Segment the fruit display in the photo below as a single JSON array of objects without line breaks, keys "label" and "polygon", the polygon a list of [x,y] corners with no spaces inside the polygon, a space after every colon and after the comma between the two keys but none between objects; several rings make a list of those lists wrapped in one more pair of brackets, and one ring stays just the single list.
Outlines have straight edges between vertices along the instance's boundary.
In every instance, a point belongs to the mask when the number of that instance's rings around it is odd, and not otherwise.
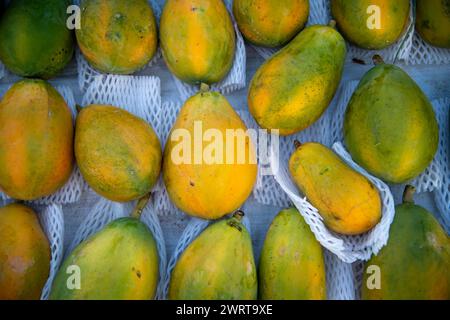
[{"label": "fruit display", "polygon": [[81,51],[88,62],[96,69],[102,72],[117,74],[131,74],[148,64],[155,54],[157,47],[157,26],[153,11],[147,0],[111,0],[107,1],[89,0],[82,0],[81,5],[81,28],[76,30],[76,37]]},{"label": "fruit display", "polygon": [[262,300],[322,300],[326,299],[326,286],[325,265],[324,261],[323,250],[321,246],[302,217],[297,209],[291,208],[282,211],[275,217],[267,233],[262,250],[259,265],[259,295]]},{"label": "fruit display", "polygon": [[46,79],[54,77],[66,66],[73,56],[74,48],[74,39],[73,32],[66,27],[67,16],[66,11],[71,1],[67,0],[11,0],[0,20],[0,59],[10,71],[24,77],[35,77]]},{"label": "fruit display", "polygon": [[257,298],[257,275],[250,236],[244,225],[241,223],[242,213],[238,212],[229,219],[222,220],[211,225],[200,234],[184,251],[172,272],[170,281],[168,298],[172,300],[253,300]]},{"label": "fruit display", "polygon": [[305,29],[285,47],[262,65],[255,74],[250,84],[248,94],[248,103],[249,109],[256,121],[262,128],[270,130],[279,130],[280,135],[291,135],[307,128],[319,119],[329,105],[339,85],[343,70],[346,53],[346,46],[343,38],[333,27],[316,25]]},{"label": "fruit display", "polygon": [[[238,209],[247,199],[250,195],[256,182],[257,171],[256,156],[253,143],[246,131],[246,126],[223,95],[219,93],[210,91],[202,91],[187,100],[179,113],[166,144],[163,160],[163,178],[169,195],[174,204],[184,212],[190,215],[206,219],[217,219]],[[227,136],[226,130],[235,130],[236,135],[215,148],[213,143],[212,150],[206,145],[200,151],[194,146],[196,139],[202,139],[202,136],[196,137],[199,123],[201,126],[201,130],[206,133],[210,129],[223,137]],[[229,147],[235,151],[230,155],[227,151]],[[194,143],[189,143],[188,137],[193,137]],[[179,159],[180,154],[191,155]],[[187,139],[182,138],[186,133]]]},{"label": "fruit display", "polygon": [[389,47],[397,41],[406,30],[409,22],[410,4],[410,0],[399,0],[395,1],[387,0],[330,0],[332,15],[337,22],[337,26],[339,30],[347,40],[359,47],[366,49],[381,49]]},{"label": "fruit display", "polygon": [[427,42],[433,46],[444,48],[450,48],[450,2],[447,0],[416,0],[416,28],[421,37]]},{"label": "fruit display", "polygon": [[138,199],[150,192],[157,181],[161,170],[162,152],[160,142],[152,127],[145,121],[120,108],[107,105],[91,105],[81,109],[77,118],[75,140],[75,154],[78,166],[84,178],[92,189],[104,197],[113,201],[126,202]]},{"label": "fruit display", "polygon": [[364,75],[349,103],[345,114],[344,129],[344,137],[345,143],[353,159],[372,174],[388,182],[395,183],[404,183],[416,177],[428,167],[436,153],[439,141],[439,130],[437,120],[431,104],[426,96],[410,76],[399,67],[381,62]]},{"label": "fruit display", "polygon": [[302,30],[308,20],[309,12],[309,0],[233,0],[233,12],[240,31],[247,40],[256,45],[268,47],[275,47],[285,45]]},{"label": "fruit display", "polygon": [[37,300],[40,298],[44,285],[49,277],[51,252],[49,242],[44,232],[41,227],[36,213],[30,208],[22,204],[14,203],[0,208],[0,300]]},{"label": "fruit display", "polygon": [[164,59],[170,71],[177,77],[183,81],[192,84],[212,84],[221,81],[228,73],[231,68],[235,54],[236,38],[231,18],[222,0],[167,0],[162,13],[160,25],[160,40]]},{"label": "fruit display", "polygon": [[73,167],[73,124],[71,112],[63,98],[50,84],[42,80],[28,80],[18,81],[7,91],[0,103],[0,189],[10,197],[20,200],[34,200],[52,194],[62,187],[69,178]]},{"label": "fruit display", "polygon": [[430,212],[414,203],[413,198],[414,188],[409,186],[405,189],[404,203],[396,207],[396,215],[390,231],[390,237],[386,246],[366,264],[366,269],[372,266],[379,268],[380,280],[379,287],[369,288],[371,272],[364,272],[364,276],[362,288],[362,298],[376,300],[450,300],[450,239]]},{"label": "fruit display", "polygon": [[303,145],[299,144],[289,161],[289,169],[293,179],[301,191],[318,210],[323,219],[326,226],[337,233],[349,235],[357,235],[369,231],[381,220],[381,199],[378,190],[368,179],[344,163],[333,151],[318,143],[307,143]]}]

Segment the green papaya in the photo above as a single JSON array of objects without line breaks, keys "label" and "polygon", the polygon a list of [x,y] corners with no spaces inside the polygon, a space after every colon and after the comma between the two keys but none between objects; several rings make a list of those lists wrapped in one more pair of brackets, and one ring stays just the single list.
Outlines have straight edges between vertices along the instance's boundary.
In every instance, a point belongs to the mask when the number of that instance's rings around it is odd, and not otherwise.
[{"label": "green papaya", "polygon": [[[138,219],[140,213],[143,208],[143,200],[140,201],[136,210],[131,217],[121,218],[110,223],[103,229],[80,244],[75,249],[67,258],[62,265],[55,278],[49,298],[53,300],[149,300],[155,298],[159,272],[159,258],[155,239],[147,226]],[[75,276],[79,276],[79,287],[76,287],[76,281],[71,281]],[[76,265],[78,272],[69,268]],[[67,286],[70,281],[74,286]]]},{"label": "green papaya", "polygon": [[326,282],[325,267],[323,251],[321,246],[297,209],[291,208],[280,212],[273,221],[267,233],[262,250],[259,265],[259,294],[261,299],[266,300],[322,300],[326,299]]},{"label": "green papaya", "polygon": [[413,199],[414,187],[407,186],[403,204],[396,207],[396,214],[390,230],[388,243],[379,253],[368,261],[365,267],[362,288],[362,299],[381,300],[450,300],[450,239],[430,212],[421,207],[414,204]]},{"label": "green papaya", "polygon": [[347,40],[360,47],[366,49],[382,49],[390,46],[400,38],[406,29],[409,22],[410,4],[410,0],[331,0],[331,8],[332,14],[337,23],[338,28]]},{"label": "green papaya", "polygon": [[248,99],[249,110],[257,122],[262,128],[270,130],[278,129],[281,135],[290,135],[305,129],[317,121],[327,108],[333,97],[339,85],[343,70],[346,53],[346,47],[345,42],[341,35],[332,27],[315,25],[305,29],[285,47],[262,65],[257,71],[250,84]]},{"label": "green papaya", "polygon": [[232,218],[216,222],[203,231],[185,250],[176,264],[172,272],[168,296],[170,300],[255,300],[257,296],[257,277],[250,235],[241,222],[242,213],[237,212]]},{"label": "green papaya", "polygon": [[292,155],[289,162],[289,169],[294,181],[302,192],[317,209],[324,220],[325,226],[338,233],[348,235],[356,235],[369,231],[381,220],[381,197],[374,185],[365,177],[350,167],[330,149],[318,143],[309,143],[302,145],[297,143],[297,149]]},{"label": "green papaya", "polygon": [[433,159],[437,150],[439,141],[439,132],[437,120],[431,104],[418,85],[399,67],[392,65],[381,63],[369,71],[361,80],[349,103],[345,114],[344,127],[344,139],[348,150],[356,162],[374,175],[390,183],[403,183],[416,177],[426,169]]},{"label": "green papaya", "polygon": [[422,38],[423,39],[430,44],[437,47],[450,48],[450,0],[416,0],[416,29]]},{"label": "green papaya", "polygon": [[71,2],[67,0],[11,0],[0,21],[0,59],[11,72],[24,77],[36,77],[46,79],[53,77],[59,73],[72,58],[74,47],[73,32],[67,27],[66,22],[68,18],[66,11]]}]

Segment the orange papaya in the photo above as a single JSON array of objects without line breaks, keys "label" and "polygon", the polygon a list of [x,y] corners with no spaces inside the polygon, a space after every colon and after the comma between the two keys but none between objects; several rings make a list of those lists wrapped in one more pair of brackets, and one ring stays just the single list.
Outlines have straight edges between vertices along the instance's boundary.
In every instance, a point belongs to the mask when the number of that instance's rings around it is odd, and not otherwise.
[{"label": "orange papaya", "polygon": [[450,0],[416,0],[416,28],[421,37],[430,44],[437,47],[450,48]]}]

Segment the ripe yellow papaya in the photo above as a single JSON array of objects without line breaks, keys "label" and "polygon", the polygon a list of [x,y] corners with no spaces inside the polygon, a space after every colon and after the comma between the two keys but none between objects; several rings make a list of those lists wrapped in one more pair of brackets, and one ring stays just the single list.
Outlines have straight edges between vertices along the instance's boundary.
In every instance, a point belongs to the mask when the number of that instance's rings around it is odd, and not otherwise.
[{"label": "ripe yellow papaya", "polygon": [[413,199],[414,188],[407,187],[404,198],[404,203],[396,207],[396,212],[394,220],[390,228],[388,244],[375,256],[366,263],[362,286],[362,299],[369,300],[450,300],[450,238],[435,219],[430,212],[421,207],[414,204]]},{"label": "ripe yellow papaya", "polygon": [[259,294],[261,299],[266,300],[322,300],[326,299],[326,278],[323,251],[321,246],[297,209],[291,208],[280,212],[275,218],[269,228],[262,250],[259,265]]},{"label": "ripe yellow papaya", "polygon": [[288,42],[304,28],[309,16],[309,0],[234,0],[233,5],[233,12],[240,31],[247,40],[259,46],[274,47],[285,45]]},{"label": "ripe yellow papaya", "polygon": [[232,65],[235,53],[235,33],[230,16],[222,0],[167,0],[163,10],[160,25],[160,40],[164,59],[171,72],[182,81],[192,84],[211,84],[221,81],[228,73]]},{"label": "ripe yellow papaya", "polygon": [[417,84],[400,68],[393,65],[381,63],[369,71],[362,79],[350,101],[345,115],[344,126],[344,139],[347,147],[354,160],[372,174],[390,183],[404,183],[416,177],[428,167],[437,151],[439,140],[439,128],[432,106],[428,99]]},{"label": "ripe yellow papaya", "polygon": [[303,145],[299,145],[291,157],[289,164],[290,172],[295,182],[301,191],[318,210],[328,228],[340,234],[351,235],[363,234],[373,228],[381,220],[381,200],[378,190],[368,179],[351,168],[332,151],[323,145],[316,143],[308,143]]},{"label": "ripe yellow papaya", "polygon": [[421,37],[430,44],[437,47],[450,48],[450,0],[416,0],[416,28]]},{"label": "ripe yellow papaya", "polygon": [[396,42],[402,35],[406,29],[409,22],[410,4],[410,0],[398,0],[394,1],[388,0],[331,0],[331,8],[332,14],[337,23],[338,28],[347,40],[361,48],[368,49],[382,49],[390,46]]},{"label": "ripe yellow papaya", "polygon": [[278,129],[281,135],[288,135],[296,133],[307,128],[320,118],[330,103],[340,83],[344,65],[346,52],[345,42],[339,33],[332,27],[315,25],[305,29],[285,47],[262,65],[257,71],[251,82],[248,95],[248,103],[250,112],[261,127],[270,130]]},{"label": "ripe yellow papaya", "polygon": [[168,296],[169,300],[257,300],[257,276],[253,253],[251,238],[244,225],[240,222],[242,214],[236,213],[232,218],[216,222],[203,231],[186,249],[181,256],[172,271]]},{"label": "ripe yellow papaya", "polygon": [[219,92],[201,92],[187,100],[180,112],[167,141],[164,154],[163,177],[169,196],[176,206],[187,214],[207,219],[217,219],[238,209],[248,198],[256,181],[257,167],[254,147],[245,125],[229,103]]},{"label": "ripe yellow papaya", "polygon": [[73,168],[73,125],[71,112],[63,98],[49,83],[41,80],[22,80],[13,85],[7,92],[0,103],[0,188],[10,197],[21,200],[33,200],[53,193],[63,186],[70,176]]},{"label": "ripe yellow papaya", "polygon": [[38,300],[49,275],[51,254],[50,245],[48,240],[41,227],[36,214],[31,208],[20,204],[10,204],[0,209],[0,300]]},{"label": "ripe yellow papaya", "polygon": [[162,154],[160,142],[152,127],[148,123],[124,110],[113,106],[103,105],[92,105],[82,108],[77,118],[75,140],[75,155],[81,173],[91,188],[101,195],[113,201],[126,202],[138,199],[150,192],[157,181],[161,170]]},{"label": "ripe yellow papaya", "polygon": [[83,0],[81,4],[81,28],[76,30],[76,37],[82,54],[93,67],[101,72],[119,74],[131,74],[145,66],[155,55],[157,47],[157,28],[153,11],[147,0],[111,0],[107,1],[91,0]]}]

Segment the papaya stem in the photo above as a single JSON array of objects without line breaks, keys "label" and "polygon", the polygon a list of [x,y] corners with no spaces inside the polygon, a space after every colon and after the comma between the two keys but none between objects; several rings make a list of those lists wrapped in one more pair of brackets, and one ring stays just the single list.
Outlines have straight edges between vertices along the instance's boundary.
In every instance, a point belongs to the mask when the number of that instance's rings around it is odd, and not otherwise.
[{"label": "papaya stem", "polygon": [[205,83],[201,83],[200,86],[200,92],[205,93],[203,92],[208,92],[210,90],[210,86],[209,85]]},{"label": "papaya stem", "polygon": [[146,194],[146,195],[139,199],[137,204],[131,215],[132,218],[140,219],[141,216],[144,209],[148,203],[150,199],[151,195],[151,193]]},{"label": "papaya stem", "polygon": [[77,113],[80,113],[82,109],[82,107],[80,105],[76,104],[76,109]]},{"label": "papaya stem", "polygon": [[415,186],[407,185],[404,191],[403,196],[403,203],[410,203],[414,204],[414,195],[416,191],[416,188],[414,187]]},{"label": "papaya stem", "polygon": [[383,58],[379,55],[377,54],[375,55],[374,55],[372,59],[374,64],[377,65],[383,64],[385,63]]},{"label": "papaya stem", "polygon": [[298,149],[302,146],[302,143],[300,141],[296,140],[295,139],[294,144],[295,148]]},{"label": "papaya stem", "polygon": [[245,215],[245,213],[241,210],[236,211],[233,215],[233,218],[237,219],[239,221],[243,220],[242,219]]},{"label": "papaya stem", "polygon": [[330,26],[328,27],[335,28],[336,28],[337,23],[336,20],[332,19],[332,21],[331,19],[328,25]]}]

